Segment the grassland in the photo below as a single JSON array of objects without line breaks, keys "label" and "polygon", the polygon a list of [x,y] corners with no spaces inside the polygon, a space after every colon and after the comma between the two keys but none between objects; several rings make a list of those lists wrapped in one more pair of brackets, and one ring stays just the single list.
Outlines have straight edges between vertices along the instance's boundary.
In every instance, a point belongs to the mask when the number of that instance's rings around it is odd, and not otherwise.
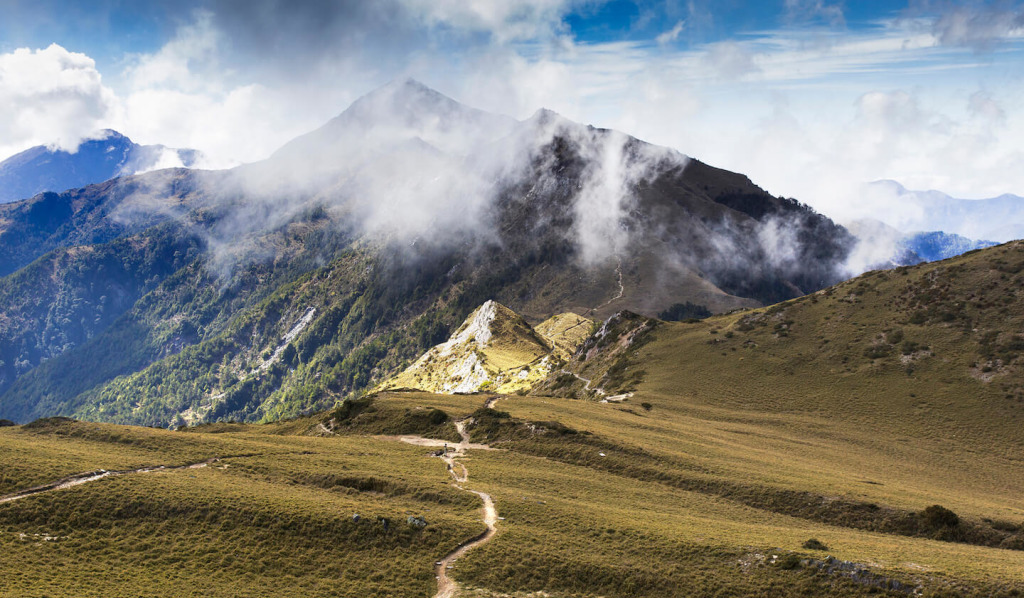
[{"label": "grassland", "polygon": [[[483,529],[478,498],[451,486],[444,464],[426,448],[399,443],[393,435],[414,434],[455,441],[453,420],[463,420],[473,440],[501,450],[473,450],[461,461],[471,473],[467,488],[492,495],[500,517],[497,536],[458,560],[450,573],[468,596],[695,596],[1020,596],[1024,590],[1024,441],[1021,385],[1024,247],[1010,245],[912,269],[873,273],[804,299],[695,322],[646,325],[642,343],[623,343],[638,328],[626,325],[604,360],[597,340],[591,363],[566,366],[600,383],[611,370],[634,394],[617,403],[552,396],[441,395],[386,391],[315,416],[266,425],[213,424],[178,432],[52,420],[0,430],[0,495],[82,471],[193,463],[218,456],[209,467],[123,476],[0,504],[0,595],[431,596],[434,591],[433,563]],[[936,504],[956,515],[956,521],[929,518]],[[424,530],[404,524],[410,514],[427,518]]]},{"label": "grassland", "polygon": [[[314,437],[280,433],[288,426],[227,426],[207,432],[181,433],[106,425],[58,422],[52,429],[3,428],[0,433],[4,490],[27,488],[74,472],[186,463],[220,456],[220,460],[203,469],[166,471],[109,478],[0,505],[0,595],[9,596],[264,596],[268,595],[353,596],[425,596],[434,593],[433,563],[465,538],[479,532],[477,500],[446,485],[443,463],[426,458],[424,449],[370,437]],[[408,515],[424,516],[430,525],[420,530],[405,524]]]}]

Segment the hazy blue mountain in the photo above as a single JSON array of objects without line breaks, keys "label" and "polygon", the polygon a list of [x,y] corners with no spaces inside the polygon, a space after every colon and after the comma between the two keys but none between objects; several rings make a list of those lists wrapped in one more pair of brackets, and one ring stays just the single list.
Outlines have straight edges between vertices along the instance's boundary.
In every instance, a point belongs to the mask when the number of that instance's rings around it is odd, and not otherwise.
[{"label": "hazy blue mountain", "polygon": [[942,231],[972,239],[989,239],[998,243],[1024,238],[1024,197],[1008,194],[986,199],[959,199],[935,190],[923,191],[908,190],[896,181],[882,180],[868,184],[864,190],[872,200],[892,206],[884,215],[885,223],[903,231]]},{"label": "hazy blue mountain", "polygon": [[971,250],[994,246],[999,243],[982,240],[974,240],[955,234],[939,231],[923,232],[911,234],[903,239],[903,245],[926,261],[935,261],[957,256]]},{"label": "hazy blue mountain", "polygon": [[101,132],[101,138],[83,141],[74,153],[37,146],[17,154],[0,163],[0,204],[32,197],[46,191],[57,192],[102,182],[121,175],[130,174],[163,166],[192,166],[201,155],[196,150],[168,148],[162,145],[138,145],[116,131],[106,130]]}]

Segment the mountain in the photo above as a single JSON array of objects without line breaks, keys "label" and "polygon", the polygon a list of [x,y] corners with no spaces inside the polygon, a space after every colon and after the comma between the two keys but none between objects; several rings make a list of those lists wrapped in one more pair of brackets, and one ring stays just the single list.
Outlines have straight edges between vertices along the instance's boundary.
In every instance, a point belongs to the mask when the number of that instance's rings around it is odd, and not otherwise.
[{"label": "mountain", "polygon": [[45,191],[56,192],[102,182],[118,176],[161,168],[191,166],[199,160],[201,154],[196,150],[168,148],[162,145],[138,145],[116,131],[104,130],[94,139],[83,140],[74,152],[52,149],[46,146],[36,146],[0,162],[0,204],[32,197]]},{"label": "mountain", "polygon": [[989,241],[980,241],[941,231],[905,233],[875,219],[862,219],[847,224],[847,229],[859,240],[850,261],[858,270],[882,269],[915,264],[925,261],[936,261],[951,258],[976,249],[994,246],[996,243]]},{"label": "mountain", "polygon": [[[305,413],[380,384],[446,339],[481,303],[492,298],[534,324],[570,312],[597,319],[625,310],[652,316],[680,303],[718,312],[772,303],[817,290],[844,278],[854,239],[846,230],[794,200],[769,195],[746,178],[617,132],[580,125],[544,109],[520,122],[470,109],[413,81],[400,81],[367,95],[321,129],[292,142],[264,162],[219,172],[167,169],[0,205],[0,240],[12,303],[0,306],[0,354],[9,373],[0,382],[0,417],[22,421],[59,414],[101,421],[166,425],[222,420],[267,421]],[[51,270],[64,284],[47,286],[47,309],[21,269]],[[64,251],[86,256],[85,246],[121,263],[115,268],[60,257]],[[116,303],[96,290],[131,280]],[[171,268],[154,268],[148,258],[169,250]],[[148,240],[160,232],[160,248]]]},{"label": "mountain", "polygon": [[442,393],[471,393],[483,389],[505,393],[528,390],[537,381],[545,378],[565,361],[563,356],[570,356],[582,342],[593,322],[574,313],[559,314],[533,328],[520,316],[508,308],[494,301],[487,301],[471,314],[447,341],[430,349],[401,373],[383,384],[383,388],[409,388]]},{"label": "mountain", "polygon": [[[174,431],[50,418],[0,429],[0,577],[10,595],[112,595],[181,596],[183,587],[202,588],[203,596],[290,595],[300,588],[304,596],[578,596],[582,597],[905,596],[1015,597],[1024,592],[1024,363],[1023,242],[1015,242],[940,261],[873,272],[786,302],[683,322],[660,322],[622,310],[602,319],[557,370],[527,393],[446,394],[399,390],[354,395],[324,411],[265,424],[209,423]],[[538,345],[520,316],[483,300],[469,309],[476,332]],[[318,309],[284,314],[270,350],[259,354],[259,364],[289,362],[287,338],[303,339],[323,316]],[[245,341],[260,337],[261,320],[248,317]],[[299,295],[318,273],[288,289]],[[270,312],[284,304],[275,298],[264,304]],[[569,331],[571,318],[549,324]]]},{"label": "mountain", "polygon": [[903,231],[943,231],[972,239],[989,239],[1000,243],[1024,237],[1024,198],[1016,195],[1006,194],[986,199],[958,199],[937,191],[918,191],[908,190],[895,181],[884,180],[871,183],[864,188],[865,200],[887,206],[884,216],[887,224]]},{"label": "mountain", "polygon": [[959,235],[937,231],[933,232],[921,232],[907,236],[903,241],[905,246],[926,261],[937,261],[957,256],[966,252],[997,245],[997,243],[990,241],[968,239]]}]

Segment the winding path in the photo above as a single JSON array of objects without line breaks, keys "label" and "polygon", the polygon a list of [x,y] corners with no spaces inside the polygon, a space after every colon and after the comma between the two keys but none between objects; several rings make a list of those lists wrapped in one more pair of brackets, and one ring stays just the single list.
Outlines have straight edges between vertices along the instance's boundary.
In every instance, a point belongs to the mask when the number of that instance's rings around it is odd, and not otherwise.
[{"label": "winding path", "polygon": [[[453,598],[458,588],[458,584],[448,576],[448,569],[452,567],[455,561],[469,551],[491,540],[497,533],[496,525],[498,514],[492,498],[484,492],[466,489],[461,485],[468,481],[468,471],[464,464],[455,460],[464,456],[466,450],[473,447],[465,427],[468,420],[462,420],[455,424],[462,440],[455,448],[454,452],[448,453],[442,457],[447,464],[450,473],[455,481],[454,486],[458,489],[476,494],[483,501],[484,513],[483,521],[487,529],[479,535],[463,543],[436,564],[435,572],[438,583],[438,590],[434,598]],[[498,400],[494,398],[485,403],[489,408]],[[461,468],[461,475],[456,471]]]},{"label": "winding path", "polygon": [[[441,457],[446,464],[448,471],[453,479],[452,485],[457,489],[477,495],[483,503],[483,516],[482,520],[486,527],[484,531],[462,543],[435,564],[435,573],[438,585],[438,591],[433,598],[453,598],[458,590],[458,585],[448,574],[448,570],[454,566],[455,561],[471,550],[491,540],[497,533],[496,522],[500,519],[493,500],[487,493],[468,489],[463,486],[469,479],[468,469],[459,459],[465,458],[467,450],[496,450],[484,444],[471,443],[466,427],[473,419],[469,418],[454,422],[461,439],[459,443],[450,448],[446,441],[409,435],[394,437],[381,437],[395,439],[418,446],[445,447],[446,451]],[[502,397],[495,396],[488,399],[485,403],[485,408],[492,408]]]},{"label": "winding path", "polygon": [[[559,373],[570,375],[586,383],[584,390],[591,390],[592,380],[583,377],[570,371],[565,369],[561,369]],[[596,388],[592,390],[599,396],[604,396],[606,393],[602,388]]]},{"label": "winding path", "polygon": [[162,465],[128,470],[115,471],[101,470],[69,476],[47,484],[0,496],[0,504],[6,503],[48,492],[67,489],[109,477],[164,471],[184,469],[196,469],[205,467],[210,464],[219,460],[217,457],[200,462],[178,466],[166,466]]}]

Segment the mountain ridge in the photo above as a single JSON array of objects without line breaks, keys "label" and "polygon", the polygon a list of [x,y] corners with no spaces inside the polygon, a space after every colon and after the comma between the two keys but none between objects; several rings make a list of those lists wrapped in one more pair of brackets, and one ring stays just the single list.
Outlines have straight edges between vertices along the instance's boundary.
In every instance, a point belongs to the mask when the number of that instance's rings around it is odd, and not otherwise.
[{"label": "mountain ridge", "polygon": [[[249,165],[226,171],[164,170],[0,206],[0,245],[23,251],[7,266],[14,271],[60,247],[112,241],[170,223],[198,239],[200,249],[179,271],[151,281],[146,295],[83,343],[45,346],[45,364],[18,345],[0,343],[11,361],[31,366],[0,392],[0,412],[21,420],[58,413],[115,422],[168,426],[185,414],[203,413],[202,419],[270,420],[310,411],[380,383],[444,339],[481,303],[494,298],[535,323],[569,310],[597,320],[626,309],[650,315],[687,301],[717,312],[790,298],[842,279],[853,238],[844,229],[796,201],[770,196],[742,175],[715,168],[617,132],[595,129],[540,111],[538,118],[467,157],[449,154],[403,127],[384,133],[385,144],[354,162],[324,160],[305,171],[287,172],[288,161]],[[328,136],[327,157],[338,140],[358,139],[376,124],[365,120],[340,137]],[[46,201],[66,210],[39,224],[32,215]],[[281,340],[306,313],[314,313],[306,326],[283,348]],[[106,274],[99,271],[90,284],[103,286]]]},{"label": "mountain ridge", "polygon": [[74,152],[52,149],[46,146],[37,146],[23,151],[0,162],[0,204],[33,197],[44,192],[58,192],[103,182],[116,177],[161,168],[180,166],[189,167],[201,160],[201,155],[197,150],[168,148],[162,145],[140,145],[118,132],[109,129],[98,132],[94,137],[82,141]]}]

